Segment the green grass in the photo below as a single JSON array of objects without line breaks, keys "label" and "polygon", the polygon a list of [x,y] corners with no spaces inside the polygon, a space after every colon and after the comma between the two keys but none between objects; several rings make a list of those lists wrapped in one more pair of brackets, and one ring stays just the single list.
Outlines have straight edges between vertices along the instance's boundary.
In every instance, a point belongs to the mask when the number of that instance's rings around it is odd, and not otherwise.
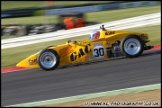
[{"label": "green grass", "polygon": [[159,12],[161,12],[161,6],[150,6],[148,7],[131,8],[125,9],[113,10],[105,11],[95,12],[87,13],[87,20],[89,21],[100,22],[98,23],[113,21],[127,18],[134,17],[142,15],[154,13]]},{"label": "green grass", "polygon": [[39,8],[40,7],[44,7],[45,5],[45,1],[1,1],[1,11],[15,9],[20,8],[24,9],[22,8],[28,8],[35,7]]},{"label": "green grass", "polygon": [[10,36],[1,36],[1,39],[5,39],[12,38],[17,38],[21,36],[8,35]]},{"label": "green grass", "polygon": [[[153,13],[162,11],[160,10],[161,6],[150,6],[148,7],[132,8],[116,10],[103,11],[95,12],[86,13],[86,21],[98,22],[99,23],[112,21],[121,19],[133,17],[141,15]],[[58,16],[56,15],[52,15],[54,16],[35,16],[29,17],[13,18],[1,19],[1,23],[2,25],[14,23],[23,24],[36,24],[53,23],[58,23],[58,19],[57,21]]]},{"label": "green grass", "polygon": [[[1,4],[1,9],[2,11],[5,10],[20,8],[29,8],[36,7],[34,8],[38,7],[37,8],[41,7],[45,7],[46,5],[46,1],[2,1]],[[80,5],[90,3],[94,4],[95,3],[109,3],[114,1],[53,1],[52,4],[52,6],[67,6]]]},{"label": "green grass", "polygon": [[[37,52],[38,51],[46,47],[51,45],[55,45],[62,44],[66,42],[70,39],[80,41],[87,39],[89,39],[89,35],[84,35],[86,36],[77,37],[66,39],[64,39],[56,41],[45,42],[36,44],[23,46],[14,48],[5,49],[1,50],[1,67],[2,69],[10,67],[15,67],[17,63],[24,59],[30,55]],[[128,31],[140,32],[147,33],[149,34],[149,38],[151,41],[147,44],[150,45],[161,45],[161,27],[160,25],[156,25],[154,26],[140,27],[136,28],[126,29]]]}]

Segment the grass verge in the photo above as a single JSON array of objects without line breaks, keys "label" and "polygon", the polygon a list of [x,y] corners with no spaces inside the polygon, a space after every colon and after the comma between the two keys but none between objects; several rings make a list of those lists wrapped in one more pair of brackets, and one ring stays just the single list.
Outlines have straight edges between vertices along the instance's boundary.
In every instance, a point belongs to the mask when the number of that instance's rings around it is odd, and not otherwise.
[{"label": "grass verge", "polygon": [[[20,9],[29,8],[34,8],[32,7],[36,8],[37,6],[37,8],[41,7],[45,7],[46,6],[48,1],[2,1],[1,4],[2,2],[1,9],[2,11],[12,9],[22,8]],[[102,3],[110,3],[115,1],[53,1],[51,2],[50,2],[52,6],[73,6],[86,4],[91,3],[89,4]]]}]

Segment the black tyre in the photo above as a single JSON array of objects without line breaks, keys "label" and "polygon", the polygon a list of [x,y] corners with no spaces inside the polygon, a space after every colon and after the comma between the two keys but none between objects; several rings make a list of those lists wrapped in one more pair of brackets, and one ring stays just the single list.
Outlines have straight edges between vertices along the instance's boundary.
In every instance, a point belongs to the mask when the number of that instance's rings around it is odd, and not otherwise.
[{"label": "black tyre", "polygon": [[46,49],[42,51],[41,51],[38,57],[38,63],[40,67],[44,70],[46,70],[46,71],[55,69],[59,64],[59,57],[56,51],[55,51],[51,49]]},{"label": "black tyre", "polygon": [[120,47],[121,51],[125,56],[130,58],[137,57],[141,55],[144,49],[144,43],[142,39],[136,35],[128,35],[128,36],[124,38],[121,42]]}]

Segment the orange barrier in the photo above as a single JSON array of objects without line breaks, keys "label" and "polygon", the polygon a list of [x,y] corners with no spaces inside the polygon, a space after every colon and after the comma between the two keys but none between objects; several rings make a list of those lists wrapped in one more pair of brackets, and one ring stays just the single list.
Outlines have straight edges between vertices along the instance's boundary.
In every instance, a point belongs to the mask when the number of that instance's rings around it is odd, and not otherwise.
[{"label": "orange barrier", "polygon": [[76,18],[75,25],[76,28],[83,27],[85,26],[85,23],[83,19],[82,18],[78,18],[77,20]]},{"label": "orange barrier", "polygon": [[64,23],[66,27],[66,29],[70,29],[75,28],[75,23],[73,22],[73,18],[69,17],[70,18],[65,18],[64,21]]}]

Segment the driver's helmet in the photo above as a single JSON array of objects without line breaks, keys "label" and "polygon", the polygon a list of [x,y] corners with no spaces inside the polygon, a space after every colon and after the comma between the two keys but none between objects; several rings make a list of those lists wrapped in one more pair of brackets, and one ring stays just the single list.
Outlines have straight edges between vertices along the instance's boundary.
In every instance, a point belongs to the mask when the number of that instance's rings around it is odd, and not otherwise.
[{"label": "driver's helmet", "polygon": [[93,31],[90,35],[90,40],[94,40],[99,38],[100,36],[100,31]]}]

